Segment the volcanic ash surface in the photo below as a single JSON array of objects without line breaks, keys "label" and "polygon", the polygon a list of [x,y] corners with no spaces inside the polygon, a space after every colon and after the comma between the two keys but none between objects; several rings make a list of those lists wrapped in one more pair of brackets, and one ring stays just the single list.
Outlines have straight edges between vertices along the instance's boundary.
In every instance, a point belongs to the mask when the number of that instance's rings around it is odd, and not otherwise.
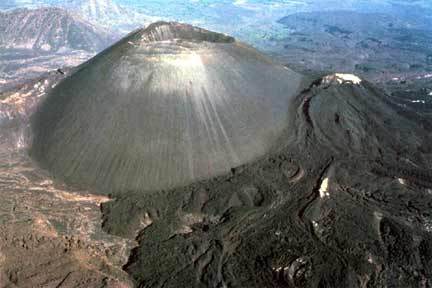
[{"label": "volcanic ash surface", "polygon": [[218,175],[265,154],[284,129],[287,121],[289,99],[298,93],[301,79],[300,75],[272,61],[252,48],[236,41],[231,37],[183,24],[159,22],[143,30],[138,30],[81,66],[78,70],[55,88],[33,118],[34,141],[31,151],[33,157],[43,166],[68,183],[84,185],[105,193],[117,193],[169,188]]}]

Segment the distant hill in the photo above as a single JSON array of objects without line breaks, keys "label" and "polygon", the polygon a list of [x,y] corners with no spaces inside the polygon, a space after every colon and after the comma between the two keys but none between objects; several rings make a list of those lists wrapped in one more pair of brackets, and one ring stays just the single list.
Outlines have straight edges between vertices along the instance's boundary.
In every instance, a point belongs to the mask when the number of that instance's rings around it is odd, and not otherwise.
[{"label": "distant hill", "polygon": [[89,52],[97,52],[108,46],[115,40],[115,36],[107,30],[90,23],[79,17],[59,8],[43,8],[39,9],[18,9],[4,13],[0,12],[0,48],[13,49],[28,49],[43,52],[54,52],[72,50],[83,50]]},{"label": "distant hill", "polygon": [[39,9],[17,9],[5,12],[0,12],[0,91],[5,90],[21,82],[59,68],[76,66],[87,60],[116,41],[117,36],[107,29],[92,23],[76,15],[59,8],[41,8]]},{"label": "distant hill", "polygon": [[144,27],[157,19],[137,12],[129,7],[119,5],[110,0],[69,0],[55,5],[66,9],[93,23],[96,23],[108,29],[118,31],[125,34],[137,28]]}]

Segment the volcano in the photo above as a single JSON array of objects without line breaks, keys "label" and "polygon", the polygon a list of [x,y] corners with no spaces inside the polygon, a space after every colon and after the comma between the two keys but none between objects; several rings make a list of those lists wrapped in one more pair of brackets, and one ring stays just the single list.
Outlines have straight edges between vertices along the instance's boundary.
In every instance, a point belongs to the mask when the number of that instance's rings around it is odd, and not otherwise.
[{"label": "volcano", "polygon": [[34,137],[31,153],[36,160],[56,176],[70,183],[93,188],[106,193],[120,193],[126,191],[143,191],[169,188],[225,173],[232,168],[258,158],[268,151],[286,126],[289,99],[299,92],[302,76],[283,66],[275,63],[252,48],[231,37],[184,24],[159,22],[133,33],[78,68],[76,72],[58,85],[50,94],[34,116],[32,124]]},{"label": "volcano", "polygon": [[[76,69],[59,72],[0,97],[0,197],[0,287],[242,287],[314,288],[353,287],[432,287],[432,135],[431,106],[420,108],[403,97],[404,88],[397,96],[389,95],[363,78],[351,74],[301,75],[273,62],[258,52],[231,37],[184,24],[159,22],[134,33]],[[69,183],[89,189],[78,189]]]}]

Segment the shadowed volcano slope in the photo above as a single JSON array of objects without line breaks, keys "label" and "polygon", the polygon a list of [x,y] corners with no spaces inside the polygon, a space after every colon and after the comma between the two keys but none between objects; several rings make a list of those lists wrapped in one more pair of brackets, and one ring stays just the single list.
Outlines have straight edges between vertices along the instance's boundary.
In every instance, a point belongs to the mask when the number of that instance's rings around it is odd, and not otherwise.
[{"label": "shadowed volcano slope", "polygon": [[158,22],[143,30],[138,30],[80,67],[77,72],[66,79],[53,90],[34,116],[32,124],[34,136],[31,154],[43,166],[69,183],[83,184],[105,193],[133,190],[163,189],[214,176],[263,155],[271,146],[284,128],[287,118],[289,98],[298,93],[301,76],[290,70],[273,62],[250,47],[236,41],[231,37],[183,24]]}]

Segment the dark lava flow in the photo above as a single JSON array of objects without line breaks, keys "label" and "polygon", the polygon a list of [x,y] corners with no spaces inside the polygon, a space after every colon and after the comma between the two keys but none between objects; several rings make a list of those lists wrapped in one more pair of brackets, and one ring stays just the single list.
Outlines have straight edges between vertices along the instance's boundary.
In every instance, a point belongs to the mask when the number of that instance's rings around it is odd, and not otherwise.
[{"label": "dark lava flow", "polygon": [[[115,194],[115,200],[102,204],[103,228],[111,234],[138,241],[123,268],[140,287],[432,287],[432,154],[429,111],[424,113],[413,110],[353,75],[330,75],[311,82],[304,90],[294,94],[300,85],[299,76],[270,62],[263,56],[228,37],[184,25],[159,24],[135,33],[79,68],[77,72],[56,86],[33,119],[34,143],[31,152],[41,165],[48,168],[55,175],[74,183],[90,185],[100,192],[106,187]],[[222,105],[220,130],[202,135],[199,124],[182,119],[184,105],[173,105],[198,98],[196,88],[211,101],[230,95],[241,106]],[[192,122],[197,146],[189,147],[185,141],[167,158],[162,157],[155,178],[141,174],[146,161],[156,166],[156,155],[145,153],[164,145],[148,143],[140,129],[148,128],[156,135],[162,132],[168,142],[182,138],[179,129]],[[180,175],[176,154],[186,159],[190,147],[197,166],[202,168],[200,161],[229,161],[220,167],[230,170],[223,175],[180,187],[184,179],[195,180],[195,174]],[[201,66],[194,56],[166,57],[166,44],[171,49],[211,49],[211,53]],[[138,65],[129,51],[138,51],[141,59],[156,71],[150,78],[141,78],[138,70],[127,70]],[[142,95],[157,95],[166,101],[149,109],[141,99]],[[179,185],[175,188],[143,193],[147,181],[150,186]],[[231,140],[217,144],[211,135],[219,137],[223,126]],[[149,90],[148,82],[166,79],[188,80],[161,84]],[[148,54],[142,46],[136,47],[139,38],[145,43],[159,43]],[[246,153],[235,162],[226,144],[231,141],[237,154]],[[187,89],[187,81],[200,81],[204,91],[194,85]],[[179,116],[166,120],[170,124],[164,131],[162,118],[167,115]],[[206,112],[208,119],[215,119],[218,109]],[[211,58],[223,52],[223,64]],[[210,145],[208,155],[199,149],[200,145]],[[132,158],[143,163],[130,166],[126,160]],[[213,90],[215,81],[228,90]],[[182,97],[169,98],[178,88]],[[153,63],[153,52],[163,53]],[[241,109],[233,115],[224,109]],[[177,181],[163,182],[163,175]],[[266,130],[277,137],[267,139]],[[220,79],[218,69],[225,69]],[[235,116],[239,122],[227,120]],[[188,74],[192,68],[197,74]],[[250,92],[243,95],[242,88]],[[280,98],[282,88],[285,98]]]},{"label": "dark lava flow", "polygon": [[104,228],[111,233],[137,239],[139,243],[124,268],[136,281],[139,287],[431,287],[432,271],[432,209],[431,133],[420,126],[424,116],[417,114],[415,118],[405,117],[415,112],[406,107],[402,109],[387,96],[364,81],[357,84],[330,75],[317,81],[291,101],[289,125],[281,139],[281,148],[259,161],[233,169],[231,174],[178,189],[151,194],[124,196],[103,205]]}]

